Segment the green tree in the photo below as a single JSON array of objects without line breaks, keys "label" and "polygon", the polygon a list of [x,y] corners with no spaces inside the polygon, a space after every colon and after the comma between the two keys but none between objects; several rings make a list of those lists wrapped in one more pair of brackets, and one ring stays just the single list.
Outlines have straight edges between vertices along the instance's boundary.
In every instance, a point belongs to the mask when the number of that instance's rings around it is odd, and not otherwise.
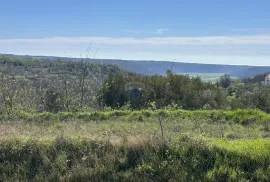
[{"label": "green tree", "polygon": [[125,91],[125,84],[127,83],[127,79],[125,78],[123,74],[110,74],[108,78],[102,87],[99,91],[97,97],[99,103],[101,104],[105,104],[106,106],[110,106],[115,108],[120,107],[121,107],[126,103],[128,102],[128,97]]},{"label": "green tree", "polygon": [[232,81],[230,75],[229,74],[225,74],[222,76],[221,77],[219,81],[219,84],[224,88],[225,88],[229,87]]}]

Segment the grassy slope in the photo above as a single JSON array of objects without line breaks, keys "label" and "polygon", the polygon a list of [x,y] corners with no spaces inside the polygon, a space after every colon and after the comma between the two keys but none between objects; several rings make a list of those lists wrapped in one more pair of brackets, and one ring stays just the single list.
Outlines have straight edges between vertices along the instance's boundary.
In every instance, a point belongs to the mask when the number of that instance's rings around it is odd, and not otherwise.
[{"label": "grassy slope", "polygon": [[[181,73],[179,74],[189,75],[191,77],[197,77],[197,76],[201,78],[202,81],[207,82],[215,83],[226,73]],[[230,78],[234,79],[238,78],[233,76]]]},{"label": "grassy slope", "polygon": [[2,116],[0,127],[0,181],[115,181],[229,181],[267,181],[270,177],[269,169],[270,159],[270,143],[268,139],[270,133],[267,126],[270,116],[260,111],[254,110],[220,111],[188,111],[176,110],[167,112],[167,116],[164,120],[164,133],[166,142],[161,138],[158,120],[158,111],[114,111],[83,113],[61,113],[57,114],[45,113],[41,114],[19,113],[14,116]]}]

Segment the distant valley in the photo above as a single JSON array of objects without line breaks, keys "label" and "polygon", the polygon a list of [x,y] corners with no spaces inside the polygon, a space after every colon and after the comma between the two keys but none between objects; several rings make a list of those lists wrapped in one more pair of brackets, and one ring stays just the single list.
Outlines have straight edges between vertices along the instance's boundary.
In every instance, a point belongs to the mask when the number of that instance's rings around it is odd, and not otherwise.
[{"label": "distant valley", "polygon": [[[255,76],[255,75],[265,73],[270,71],[270,66],[259,66],[237,65],[229,65],[211,64],[189,63],[180,62],[158,61],[140,61],[128,60],[106,59],[90,59],[88,60],[94,63],[114,64],[131,72],[139,74],[150,75],[157,74],[164,75],[168,69],[172,69],[173,72],[179,74],[188,74],[202,76],[200,75],[211,74],[219,75],[222,74],[227,73],[234,77],[242,78],[246,77]],[[68,58],[48,56],[40,56],[22,55],[2,54],[2,55],[14,57],[25,58],[30,58],[35,59],[56,61],[60,59],[70,61],[80,61],[82,58]]]}]

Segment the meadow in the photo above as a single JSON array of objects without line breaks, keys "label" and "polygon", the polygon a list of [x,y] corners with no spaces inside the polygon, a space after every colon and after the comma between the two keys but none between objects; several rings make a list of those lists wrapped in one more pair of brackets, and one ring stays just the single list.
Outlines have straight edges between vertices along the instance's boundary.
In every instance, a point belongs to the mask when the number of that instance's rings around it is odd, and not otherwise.
[{"label": "meadow", "polygon": [[[182,74],[187,75],[192,78],[195,77],[200,77],[202,81],[207,82],[215,83],[219,81],[220,79],[224,74],[225,73],[184,73]],[[232,76],[231,78],[233,79],[237,79],[237,77]]]},{"label": "meadow", "polygon": [[177,109],[173,110],[142,110],[138,111],[118,110],[79,112],[60,112],[55,114],[47,112],[42,113],[18,112],[13,114],[0,116],[0,181],[267,181],[270,177],[269,169],[270,157],[270,115],[258,110],[235,110],[231,111],[221,110],[203,110],[187,111]]}]

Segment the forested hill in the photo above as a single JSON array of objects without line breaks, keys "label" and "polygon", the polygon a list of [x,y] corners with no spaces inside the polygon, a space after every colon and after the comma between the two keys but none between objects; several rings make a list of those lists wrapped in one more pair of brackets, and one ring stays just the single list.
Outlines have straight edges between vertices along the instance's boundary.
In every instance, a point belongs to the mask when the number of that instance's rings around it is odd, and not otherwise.
[{"label": "forested hill", "polygon": [[165,74],[167,70],[172,68],[174,73],[180,73],[178,74],[185,73],[228,73],[233,76],[236,77],[240,77],[240,78],[252,76],[270,71],[270,66],[258,66],[236,65],[230,65],[208,64],[191,63],[177,62],[173,62],[175,63],[164,61],[137,61],[115,60],[94,60],[96,61],[100,61],[108,63],[115,64],[129,71],[141,74],[146,74],[144,75],[153,74],[159,74],[163,75]]},{"label": "forested hill", "polygon": [[[180,62],[174,62],[174,63],[166,61],[137,61],[127,60],[105,59],[95,59],[91,62],[100,62],[108,64],[114,64],[119,66],[131,72],[148,75],[151,74],[157,74],[164,75],[168,69],[172,68],[174,73],[185,73],[183,74],[190,73],[228,73],[232,76],[241,78],[258,75],[258,74],[265,73],[270,71],[270,66],[258,66],[236,65],[231,65],[209,64],[188,63]],[[55,61],[59,59],[59,57],[41,56],[34,56],[8,55],[14,57],[25,57],[38,59]],[[68,60],[78,61],[81,59],[75,58],[65,58]],[[60,59],[63,60],[63,58]]]}]

